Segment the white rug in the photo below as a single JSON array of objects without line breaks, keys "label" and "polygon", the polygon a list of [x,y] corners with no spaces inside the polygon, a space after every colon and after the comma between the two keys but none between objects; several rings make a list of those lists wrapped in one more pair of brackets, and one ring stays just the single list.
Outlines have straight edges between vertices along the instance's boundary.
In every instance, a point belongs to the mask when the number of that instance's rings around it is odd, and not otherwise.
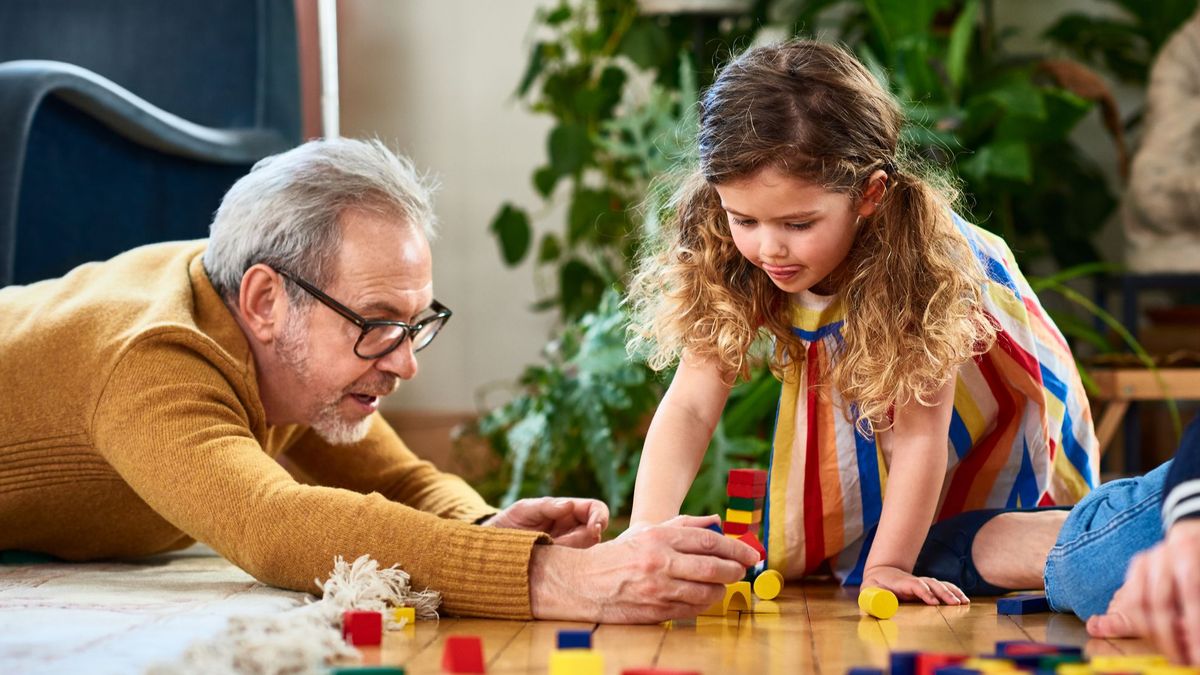
[{"label": "white rug", "polygon": [[97,675],[141,673],[152,664],[176,660],[193,641],[210,638],[222,630],[231,616],[272,615],[300,605],[310,596],[263,585],[204,546],[194,546],[187,550],[130,563],[0,565],[0,674],[84,674]]}]

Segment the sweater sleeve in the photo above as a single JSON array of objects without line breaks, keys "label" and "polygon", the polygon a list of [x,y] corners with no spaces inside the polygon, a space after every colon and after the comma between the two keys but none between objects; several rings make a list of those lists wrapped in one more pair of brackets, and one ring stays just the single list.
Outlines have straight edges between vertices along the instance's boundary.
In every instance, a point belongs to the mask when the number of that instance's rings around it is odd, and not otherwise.
[{"label": "sweater sleeve", "polygon": [[439,471],[430,462],[418,459],[380,414],[376,413],[368,436],[357,444],[341,446],[330,445],[309,429],[286,454],[304,473],[323,485],[338,487],[365,494],[376,492],[389,499],[441,517],[473,522],[496,513],[475,490],[459,477]]},{"label": "sweater sleeve", "polygon": [[1200,415],[1187,426],[1166,478],[1163,491],[1164,498],[1163,507],[1164,531],[1180,519],[1200,517]]},{"label": "sweater sleeve", "polygon": [[[525,620],[531,616],[528,570],[533,545],[550,540],[540,533],[477,526],[398,503],[377,492],[365,494],[341,488],[299,484],[267,454],[251,432],[256,416],[238,397],[257,394],[221,356],[193,335],[147,338],[128,350],[114,368],[98,400],[91,427],[96,447],[142,500],[180,531],[208,545],[264,583],[312,592],[315,580],[326,578],[337,555],[352,559],[366,553],[385,566],[397,564],[410,574],[415,588],[430,588],[443,592],[445,610],[452,614]],[[428,489],[437,479],[417,481],[410,491],[399,477],[392,488],[415,504],[441,504],[448,513],[468,516],[479,504],[462,490]]]}]

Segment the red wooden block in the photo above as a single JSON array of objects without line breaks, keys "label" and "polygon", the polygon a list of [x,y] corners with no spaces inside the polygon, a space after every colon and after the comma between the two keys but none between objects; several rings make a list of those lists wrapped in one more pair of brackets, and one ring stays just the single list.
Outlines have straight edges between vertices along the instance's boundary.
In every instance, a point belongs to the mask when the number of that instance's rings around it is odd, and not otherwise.
[{"label": "red wooden block", "polygon": [[767,481],[767,471],[758,469],[733,469],[729,471],[728,484],[765,485]]},{"label": "red wooden block", "polygon": [[343,613],[343,622],[342,631],[343,639],[353,646],[373,646],[380,645],[382,641],[383,625],[382,613],[375,611],[351,610]]},{"label": "red wooden block", "polygon": [[1054,655],[1058,655],[1059,651],[1055,646],[1043,644],[1028,643],[1024,644],[1013,644],[1008,646],[1003,653],[1004,656]]},{"label": "red wooden block", "polygon": [[747,532],[739,538],[739,540],[749,545],[757,551],[759,556],[760,561],[764,559],[766,554],[765,548],[753,532]]},{"label": "red wooden block", "polygon": [[758,526],[745,523],[726,522],[724,525],[724,534],[740,535],[744,535],[750,532],[752,526],[756,528]]},{"label": "red wooden block", "polygon": [[731,483],[727,485],[727,496],[731,497],[752,498],[761,498],[766,496],[766,484],[755,485],[747,484],[735,484]]},{"label": "red wooden block", "polygon": [[917,655],[915,666],[915,675],[933,675],[937,669],[945,666],[954,665],[962,662],[968,658],[964,655],[956,655],[929,653],[921,653]]},{"label": "red wooden block", "polygon": [[461,635],[448,636],[446,641],[443,655],[442,666],[443,671],[454,673],[485,673],[482,642],[481,638],[477,636]]}]

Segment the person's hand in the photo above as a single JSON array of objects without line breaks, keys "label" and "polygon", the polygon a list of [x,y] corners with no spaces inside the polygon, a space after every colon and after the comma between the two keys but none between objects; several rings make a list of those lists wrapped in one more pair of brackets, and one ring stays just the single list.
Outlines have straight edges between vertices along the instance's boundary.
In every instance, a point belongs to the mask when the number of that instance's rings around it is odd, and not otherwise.
[{"label": "person's hand", "polygon": [[483,526],[539,531],[549,534],[556,544],[584,549],[598,543],[609,522],[609,512],[606,504],[598,500],[544,497],[520,500],[483,522]]},{"label": "person's hand", "polygon": [[1134,557],[1123,585],[1114,596],[1105,614],[1091,617],[1086,624],[1089,635],[1099,638],[1141,637],[1151,639],[1158,649],[1174,662],[1200,666],[1200,518],[1178,521],[1170,529],[1162,542]]},{"label": "person's hand", "polygon": [[929,577],[918,577],[899,568],[887,566],[875,566],[864,571],[861,587],[877,587],[886,589],[892,592],[902,601],[920,600],[929,605],[954,605],[969,604],[969,599],[956,585]]},{"label": "person's hand", "polygon": [[717,522],[716,517],[679,516],[659,525],[648,526],[630,535],[581,551],[554,546],[535,546],[530,565],[530,587],[532,611],[535,618],[616,623],[653,623],[672,619],[693,617],[724,597],[725,585],[743,579],[747,567],[757,562],[758,554],[750,546],[707,529],[706,525]]}]

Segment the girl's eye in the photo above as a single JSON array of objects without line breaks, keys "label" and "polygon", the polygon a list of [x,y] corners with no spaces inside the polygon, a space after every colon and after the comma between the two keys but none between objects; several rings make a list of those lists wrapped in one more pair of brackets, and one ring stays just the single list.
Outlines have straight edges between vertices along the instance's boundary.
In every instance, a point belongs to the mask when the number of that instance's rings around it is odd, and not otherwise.
[{"label": "girl's eye", "polygon": [[755,221],[751,220],[742,219],[730,216],[730,222],[735,225],[741,227],[745,227],[752,226]]},{"label": "girl's eye", "polygon": [[794,230],[805,230],[812,226],[812,222],[804,222],[802,223],[789,223],[785,226],[789,229]]}]

